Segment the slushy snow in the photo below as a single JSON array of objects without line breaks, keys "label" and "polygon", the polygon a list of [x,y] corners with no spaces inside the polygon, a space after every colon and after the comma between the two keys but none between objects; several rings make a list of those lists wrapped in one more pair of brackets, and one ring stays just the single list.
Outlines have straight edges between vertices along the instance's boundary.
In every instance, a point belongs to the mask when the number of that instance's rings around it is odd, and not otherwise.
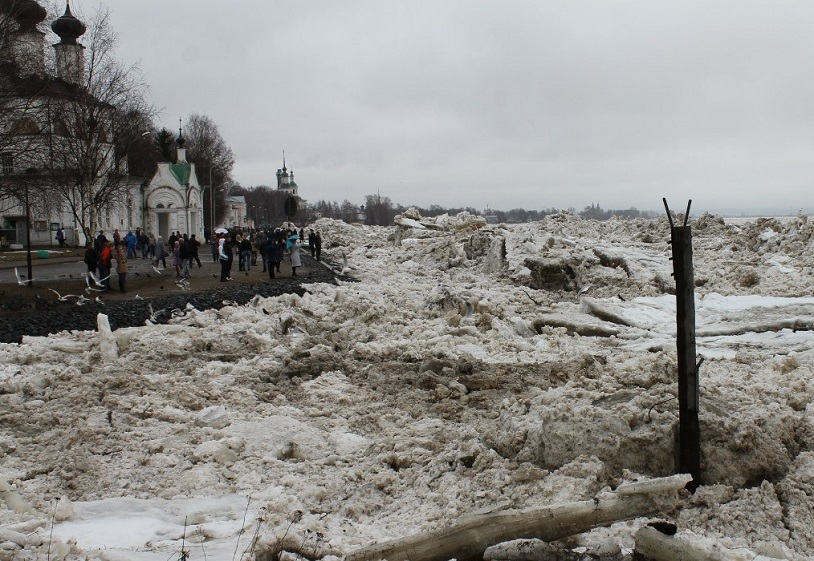
[{"label": "slushy snow", "polygon": [[[182,546],[193,559],[248,559],[260,549],[293,537],[313,557],[338,557],[370,544],[444,527],[473,513],[589,500],[624,483],[674,474],[678,424],[675,305],[667,219],[595,222],[560,213],[535,224],[491,225],[468,213],[427,219],[411,209],[386,228],[319,219],[326,257],[358,281],[308,285],[305,296],[287,295],[216,310],[190,310],[168,324],[121,329],[63,333],[0,347],[0,560],[93,559],[136,561],[179,559]],[[690,221],[693,237],[701,395],[702,484],[694,494],[683,493],[665,518],[701,547],[733,559],[814,558],[814,332],[814,225],[804,217],[728,224],[716,216],[704,215]],[[635,519],[568,539],[560,547],[617,551],[615,558],[630,557],[635,531],[649,520]]]}]

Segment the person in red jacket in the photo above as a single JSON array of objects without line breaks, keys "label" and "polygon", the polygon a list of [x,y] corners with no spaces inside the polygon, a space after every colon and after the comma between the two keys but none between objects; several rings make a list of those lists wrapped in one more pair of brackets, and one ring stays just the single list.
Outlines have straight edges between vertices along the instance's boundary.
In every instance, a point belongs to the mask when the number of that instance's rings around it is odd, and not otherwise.
[{"label": "person in red jacket", "polygon": [[105,290],[111,290],[109,278],[111,274],[111,269],[112,251],[110,242],[107,241],[103,243],[100,253],[98,267],[100,280]]}]

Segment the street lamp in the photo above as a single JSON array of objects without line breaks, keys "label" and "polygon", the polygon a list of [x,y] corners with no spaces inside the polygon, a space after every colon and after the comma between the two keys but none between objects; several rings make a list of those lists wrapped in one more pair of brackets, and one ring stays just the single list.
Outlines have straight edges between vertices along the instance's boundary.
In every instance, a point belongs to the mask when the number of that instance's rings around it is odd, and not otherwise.
[{"label": "street lamp", "polygon": [[210,199],[210,209],[211,213],[210,222],[210,236],[213,234],[216,227],[215,196],[215,187],[210,183],[209,187]]},{"label": "street lamp", "polygon": [[32,289],[33,285],[33,272],[31,250],[31,240],[30,236],[31,228],[31,216],[29,194],[29,182],[32,181],[37,171],[33,168],[26,169],[25,192],[24,193],[26,217],[26,243],[27,265],[27,286]]},{"label": "street lamp", "polygon": [[228,182],[220,185],[221,186],[215,187],[212,185],[203,186],[204,191],[209,190],[210,202],[210,210],[211,214],[210,221],[210,236],[214,235],[215,225],[215,198],[217,193],[225,189],[229,184]]},{"label": "street lamp", "polygon": [[216,167],[210,164],[209,169],[209,182],[208,186],[210,193],[210,206],[211,210],[210,223],[210,236],[214,233],[215,227],[215,189],[213,185],[212,173],[214,168]]}]

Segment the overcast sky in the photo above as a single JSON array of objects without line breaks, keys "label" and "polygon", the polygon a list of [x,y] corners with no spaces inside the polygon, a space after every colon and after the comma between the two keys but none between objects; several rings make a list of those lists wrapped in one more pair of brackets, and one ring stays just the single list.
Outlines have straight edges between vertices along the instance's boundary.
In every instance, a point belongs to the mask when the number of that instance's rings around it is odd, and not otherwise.
[{"label": "overcast sky", "polygon": [[304,199],[363,202],[365,195],[380,193],[396,203],[502,209],[582,208],[595,202],[606,208],[662,209],[662,197],[679,210],[692,198],[694,211],[771,209],[788,212],[814,208],[814,2],[774,0],[509,1],[273,0],[72,0],[75,15],[90,16],[101,2],[108,6],[119,38],[119,59],[141,63],[163,126],[177,131],[179,118],[195,113],[211,116],[237,157],[232,177],[244,186],[273,185],[284,151]]}]

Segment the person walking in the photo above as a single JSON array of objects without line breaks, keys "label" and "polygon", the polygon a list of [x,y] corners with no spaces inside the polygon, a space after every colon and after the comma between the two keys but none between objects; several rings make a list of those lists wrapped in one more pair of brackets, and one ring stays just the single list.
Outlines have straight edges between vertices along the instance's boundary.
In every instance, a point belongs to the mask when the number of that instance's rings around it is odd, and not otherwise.
[{"label": "person walking", "polygon": [[176,270],[176,277],[181,277],[181,273],[182,261],[180,255],[180,243],[179,239],[176,239],[173,246],[172,253],[173,256],[172,263]]},{"label": "person walking", "polygon": [[148,252],[147,257],[152,261],[155,257],[156,252],[155,249],[156,239],[153,233],[150,231],[148,238]]},{"label": "person walking", "polygon": [[98,266],[99,258],[99,253],[94,248],[93,243],[87,242],[83,261],[87,264],[87,276],[88,278],[87,283],[90,287],[94,282],[92,276],[95,273]]},{"label": "person walking", "polygon": [[201,268],[202,264],[200,260],[199,253],[200,242],[196,239],[196,235],[192,234],[189,239],[190,267],[194,266],[194,262],[197,262],[198,267]]},{"label": "person walking", "polygon": [[135,259],[137,255],[136,251],[136,247],[138,242],[137,237],[132,231],[128,231],[123,240],[123,243],[126,244],[127,258],[131,258]]},{"label": "person walking", "polygon": [[219,262],[218,256],[219,246],[219,238],[213,238],[210,243],[210,247],[213,260],[214,264]]},{"label": "person walking", "polygon": [[190,264],[191,256],[189,250],[189,243],[181,236],[177,241],[179,245],[179,257],[181,270],[180,275],[183,279],[189,279],[191,275],[190,272]]},{"label": "person walking", "polygon": [[119,292],[123,293],[127,292],[126,287],[126,279],[128,270],[127,259],[122,243],[115,248],[115,258],[117,263],[116,267],[116,271],[118,275],[118,280]]},{"label": "person walking", "polygon": [[162,236],[159,235],[156,239],[154,248],[155,256],[154,258],[155,264],[156,269],[161,262],[163,269],[166,269],[166,258],[168,254]]},{"label": "person walking", "polygon": [[267,245],[267,238],[265,232],[261,230],[256,236],[254,241],[254,245],[257,251],[260,255],[262,262],[262,272],[266,272],[268,264]]},{"label": "person walking", "polygon": [[233,254],[231,244],[228,238],[226,236],[219,238],[218,245],[218,258],[221,265],[221,274],[220,281],[224,282],[232,280],[229,275],[230,275],[233,259]]},{"label": "person walking", "polygon": [[292,270],[292,277],[297,277],[297,269],[302,265],[301,260],[300,252],[302,245],[301,240],[296,236],[292,236],[291,242],[290,253],[290,258]]},{"label": "person walking", "polygon": [[102,230],[101,229],[98,235],[94,241],[94,248],[99,254],[103,247],[104,243],[108,241]]},{"label": "person walking", "polygon": [[269,236],[266,243],[266,251],[268,262],[268,272],[270,278],[275,278],[275,270],[279,273],[280,264],[283,258],[284,252],[284,242],[277,237]]},{"label": "person walking", "polygon": [[147,259],[149,255],[149,250],[151,241],[149,236],[146,232],[142,231],[138,236],[138,247],[141,249],[142,259]]},{"label": "person walking", "polygon": [[59,247],[64,247],[65,243],[65,234],[64,229],[61,227],[57,229],[56,235],[56,239],[59,243]]},{"label": "person walking", "polygon": [[111,242],[105,241],[99,254],[99,258],[98,269],[100,281],[103,286],[104,290],[111,290],[109,278],[111,274],[112,256],[112,251]]},{"label": "person walking", "polygon": [[321,235],[318,230],[315,235],[315,242],[314,244],[316,261],[320,261],[320,258],[322,246],[322,239]]},{"label": "person walking", "polygon": [[314,258],[315,256],[315,241],[316,235],[313,229],[310,229],[308,236],[308,244],[311,257]]},{"label": "person walking", "polygon": [[241,270],[245,271],[245,274],[248,275],[250,271],[251,267],[252,255],[252,244],[247,235],[240,240],[239,252],[240,250],[240,256]]}]

